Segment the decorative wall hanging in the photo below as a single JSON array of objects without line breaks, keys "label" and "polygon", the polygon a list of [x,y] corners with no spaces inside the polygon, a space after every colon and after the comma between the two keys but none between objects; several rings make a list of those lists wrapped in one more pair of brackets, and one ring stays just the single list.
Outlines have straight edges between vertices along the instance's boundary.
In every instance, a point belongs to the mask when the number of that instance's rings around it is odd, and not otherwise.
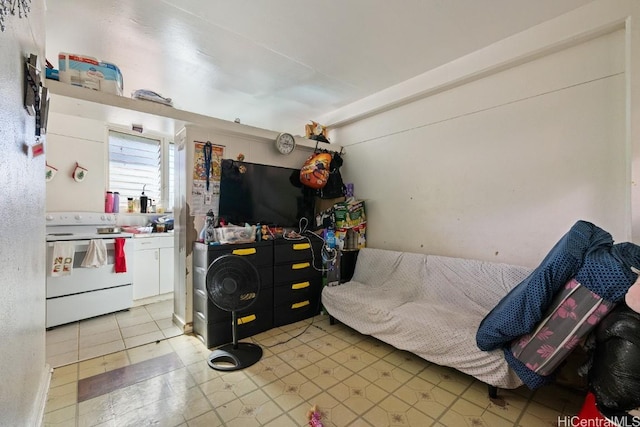
[{"label": "decorative wall hanging", "polygon": [[42,84],[38,67],[38,60],[37,55],[31,54],[25,59],[25,82],[24,107],[30,115],[35,116],[35,136],[38,138],[46,132],[49,102],[48,91]]},{"label": "decorative wall hanging", "polygon": [[5,17],[10,14],[16,16],[16,9],[17,7],[18,18],[26,18],[28,13],[30,12],[30,8],[31,0],[0,0],[0,29],[3,33],[5,30]]},{"label": "decorative wall hanging", "polygon": [[46,173],[45,171],[46,182],[48,182],[52,180],[55,176],[58,170],[58,169],[46,163]]},{"label": "decorative wall hanging", "polygon": [[85,178],[88,171],[87,169],[81,166],[76,162],[76,165],[73,171],[72,175],[73,179],[77,182],[82,182]]},{"label": "decorative wall hanging", "polygon": [[210,141],[203,142],[197,141],[193,141],[194,152],[193,150],[193,179],[191,191],[191,199],[187,201],[191,205],[190,215],[206,215],[210,208],[216,217],[218,213],[219,193],[220,189],[221,163],[224,153],[224,146],[211,143]]}]

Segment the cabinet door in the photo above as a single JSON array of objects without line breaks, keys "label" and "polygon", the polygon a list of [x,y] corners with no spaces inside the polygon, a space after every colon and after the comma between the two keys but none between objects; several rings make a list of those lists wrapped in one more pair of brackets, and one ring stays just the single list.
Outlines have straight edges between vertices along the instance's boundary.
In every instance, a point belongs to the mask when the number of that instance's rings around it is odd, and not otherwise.
[{"label": "cabinet door", "polygon": [[159,249],[135,250],[135,262],[133,286],[133,300],[154,296],[159,294]]},{"label": "cabinet door", "polygon": [[161,248],[160,251],[159,280],[159,293],[162,294],[174,291],[174,250],[172,246],[171,248]]}]

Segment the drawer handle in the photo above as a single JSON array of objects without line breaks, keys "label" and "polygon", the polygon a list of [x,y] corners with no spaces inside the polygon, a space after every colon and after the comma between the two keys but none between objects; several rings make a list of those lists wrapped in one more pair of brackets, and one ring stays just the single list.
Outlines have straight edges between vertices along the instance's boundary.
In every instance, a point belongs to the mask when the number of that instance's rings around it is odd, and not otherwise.
[{"label": "drawer handle", "polygon": [[306,281],[307,282],[297,283],[292,285],[291,288],[294,290],[302,289],[306,288],[310,286],[310,282]]},{"label": "drawer handle", "polygon": [[243,248],[241,249],[236,249],[232,251],[232,254],[237,255],[244,256],[254,254],[256,253],[256,248]]},{"label": "drawer handle", "polygon": [[292,304],[291,308],[293,309],[297,309],[308,305],[310,304],[309,300],[308,300],[301,302]]},{"label": "drawer handle", "polygon": [[308,262],[303,262],[305,263],[300,263],[294,264],[290,267],[294,270],[297,270],[306,268],[310,267],[310,263]]},{"label": "drawer handle", "polygon": [[293,250],[305,250],[310,248],[310,244],[308,243],[299,243],[297,244],[293,244]]},{"label": "drawer handle", "polygon": [[256,320],[256,315],[254,314],[246,316],[237,319],[237,324],[240,325],[252,322],[252,321]]}]

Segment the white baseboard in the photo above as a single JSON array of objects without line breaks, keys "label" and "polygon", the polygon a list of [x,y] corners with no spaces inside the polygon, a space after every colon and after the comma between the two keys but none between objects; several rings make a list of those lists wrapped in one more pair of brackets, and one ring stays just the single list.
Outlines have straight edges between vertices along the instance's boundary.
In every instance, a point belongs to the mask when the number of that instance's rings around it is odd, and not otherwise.
[{"label": "white baseboard", "polygon": [[33,405],[34,410],[33,419],[36,422],[29,424],[36,426],[42,426],[43,424],[46,404],[50,387],[53,370],[49,364],[47,363],[44,370],[43,377],[41,381],[41,385]]}]

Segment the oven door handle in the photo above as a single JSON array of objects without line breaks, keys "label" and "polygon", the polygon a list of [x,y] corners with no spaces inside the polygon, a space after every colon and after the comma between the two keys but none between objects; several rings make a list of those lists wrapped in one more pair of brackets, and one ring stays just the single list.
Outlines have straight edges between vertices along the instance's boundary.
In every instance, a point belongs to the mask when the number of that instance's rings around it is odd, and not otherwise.
[{"label": "oven door handle", "polygon": [[[91,241],[91,239],[87,239],[89,240],[66,240],[63,242],[72,242],[74,245],[77,251],[79,246],[80,247],[86,247],[88,250],[88,247]],[[95,239],[98,240],[102,240],[105,244],[106,245],[112,245],[115,243],[115,239]],[[47,246],[49,247],[53,247],[56,242],[47,242]]]}]

